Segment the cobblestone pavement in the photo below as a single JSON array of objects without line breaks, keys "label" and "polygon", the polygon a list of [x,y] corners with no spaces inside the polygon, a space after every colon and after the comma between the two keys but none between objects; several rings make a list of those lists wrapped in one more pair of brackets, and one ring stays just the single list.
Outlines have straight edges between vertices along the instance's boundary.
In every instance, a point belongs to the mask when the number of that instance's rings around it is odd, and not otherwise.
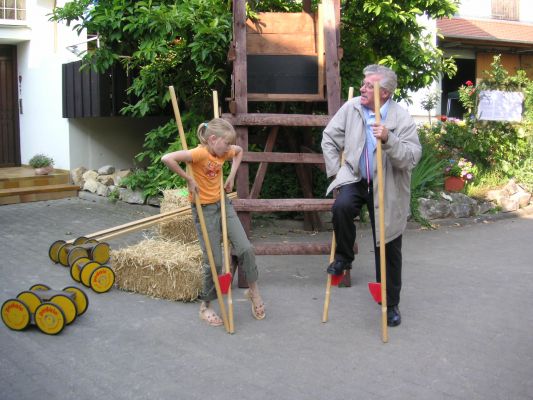
[{"label": "cobblestone pavement", "polygon": [[[228,336],[222,328],[210,328],[198,319],[198,304],[165,301],[114,289],[100,296],[87,289],[89,310],[57,336],[46,336],[33,327],[21,333],[0,325],[0,398],[4,400],[47,399],[248,399],[252,400],[277,399],[533,399],[533,345],[531,341],[533,329],[533,245],[533,219],[532,215],[505,219],[444,224],[437,230],[408,229],[404,238],[404,286],[401,305],[403,325],[389,329],[389,344],[381,343],[380,310],[367,293],[366,282],[374,280],[369,229],[362,229],[358,241],[360,251],[352,272],[353,287],[333,290],[328,324],[321,324],[327,256],[258,257],[260,283],[267,308],[267,319],[255,322],[240,288],[234,291],[236,333]],[[157,208],[66,199],[0,207],[0,302],[7,300],[40,281],[58,289],[73,284],[67,270],[48,261],[47,249],[54,240],[73,238],[158,213]],[[266,223],[257,225],[254,235],[257,239],[326,241],[332,236],[329,232],[309,233]],[[139,233],[109,241],[113,249],[138,241],[143,235]]]}]

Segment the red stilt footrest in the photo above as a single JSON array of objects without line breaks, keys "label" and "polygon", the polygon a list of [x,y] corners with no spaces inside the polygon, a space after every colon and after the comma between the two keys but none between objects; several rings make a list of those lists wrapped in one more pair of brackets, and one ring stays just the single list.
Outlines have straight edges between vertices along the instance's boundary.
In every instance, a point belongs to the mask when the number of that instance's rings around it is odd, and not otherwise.
[{"label": "red stilt footrest", "polygon": [[378,303],[382,302],[381,301],[381,284],[378,282],[370,282],[369,281],[368,286],[370,293],[375,301]]},{"label": "red stilt footrest", "polygon": [[231,273],[227,273],[218,276],[220,288],[222,294],[227,294],[232,281],[232,277]]}]

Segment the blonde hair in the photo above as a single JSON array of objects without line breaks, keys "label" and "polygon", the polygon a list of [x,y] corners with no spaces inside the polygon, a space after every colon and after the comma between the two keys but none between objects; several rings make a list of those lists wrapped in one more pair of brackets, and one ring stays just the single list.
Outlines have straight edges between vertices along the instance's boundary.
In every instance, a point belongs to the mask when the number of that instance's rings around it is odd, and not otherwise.
[{"label": "blonde hair", "polygon": [[217,138],[221,137],[225,139],[229,144],[235,144],[236,140],[236,133],[232,125],[228,122],[220,118],[215,118],[211,120],[212,121],[201,123],[197,130],[197,135],[202,145],[208,145],[208,139],[211,135],[215,135]]}]

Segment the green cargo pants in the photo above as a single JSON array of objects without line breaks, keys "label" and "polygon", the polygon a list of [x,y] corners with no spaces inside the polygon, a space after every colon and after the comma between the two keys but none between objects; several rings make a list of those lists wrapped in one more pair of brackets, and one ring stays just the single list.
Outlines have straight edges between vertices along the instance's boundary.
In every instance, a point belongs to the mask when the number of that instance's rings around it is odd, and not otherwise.
[{"label": "green cargo pants", "polygon": [[[258,273],[253,248],[232,205],[230,200],[226,197],[226,208],[228,239],[233,247],[234,253],[239,259],[241,265],[244,271],[247,282],[252,283],[258,280]],[[207,231],[212,248],[213,256],[218,275],[222,270],[222,249],[221,245],[222,239],[221,209],[220,202],[202,205],[203,213]],[[199,242],[203,252],[203,261],[202,265],[204,272],[203,290],[198,298],[203,301],[211,301],[217,298],[216,292],[209,263],[204,241],[202,236],[200,224],[195,204],[192,204],[191,207],[196,229],[199,237]]]}]

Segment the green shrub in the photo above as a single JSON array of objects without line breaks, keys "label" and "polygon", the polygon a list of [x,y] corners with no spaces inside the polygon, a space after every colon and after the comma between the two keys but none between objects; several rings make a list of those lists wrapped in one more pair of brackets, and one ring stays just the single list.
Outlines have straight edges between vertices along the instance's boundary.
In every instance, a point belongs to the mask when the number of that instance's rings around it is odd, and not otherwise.
[{"label": "green shrub", "polygon": [[28,164],[33,168],[41,168],[54,165],[54,160],[50,157],[49,157],[44,154],[36,154],[29,160]]}]

